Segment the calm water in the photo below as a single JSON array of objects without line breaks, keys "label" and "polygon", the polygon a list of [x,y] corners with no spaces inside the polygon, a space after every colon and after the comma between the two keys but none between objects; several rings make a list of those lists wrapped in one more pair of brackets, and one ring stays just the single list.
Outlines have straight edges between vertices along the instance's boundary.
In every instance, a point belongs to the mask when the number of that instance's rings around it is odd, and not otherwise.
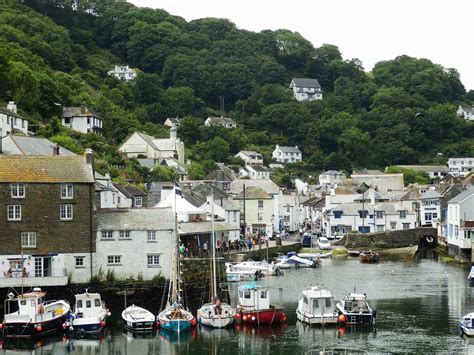
[{"label": "calm water", "polygon": [[[268,283],[284,287],[283,300],[288,317],[288,324],[279,328],[265,328],[239,327],[229,330],[212,330],[204,327],[196,329],[187,335],[178,337],[159,333],[147,336],[135,336],[122,332],[120,326],[113,324],[100,340],[70,340],[59,338],[42,339],[41,344],[20,342],[16,344],[3,344],[3,353],[64,354],[70,353],[85,354],[187,354],[316,354],[323,350],[329,353],[390,352],[432,353],[437,352],[474,353],[474,341],[461,337],[457,325],[460,316],[474,310],[474,289],[467,286],[467,270],[431,259],[413,260],[381,261],[379,265],[362,264],[356,259],[334,258],[322,261],[322,267],[317,269],[305,269],[286,271],[284,277],[270,277]],[[378,310],[376,328],[349,328],[343,329],[329,328],[311,328],[296,322],[295,311],[299,292],[310,284],[324,284],[337,299],[356,286],[356,291],[367,293],[370,305]],[[278,302],[278,294],[274,294],[274,299]],[[236,292],[234,286],[230,292]]]}]

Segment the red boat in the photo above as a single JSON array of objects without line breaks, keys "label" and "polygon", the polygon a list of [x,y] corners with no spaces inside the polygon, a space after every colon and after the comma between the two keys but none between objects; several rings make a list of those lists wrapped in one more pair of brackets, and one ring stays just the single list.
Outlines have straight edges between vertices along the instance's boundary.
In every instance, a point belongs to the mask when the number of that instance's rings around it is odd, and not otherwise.
[{"label": "red boat", "polygon": [[[251,284],[238,287],[238,302],[236,318],[242,322],[247,324],[264,325],[274,325],[286,322],[286,316],[282,307],[277,305],[270,304],[270,291],[273,287]],[[277,287],[281,294],[282,289]]]}]

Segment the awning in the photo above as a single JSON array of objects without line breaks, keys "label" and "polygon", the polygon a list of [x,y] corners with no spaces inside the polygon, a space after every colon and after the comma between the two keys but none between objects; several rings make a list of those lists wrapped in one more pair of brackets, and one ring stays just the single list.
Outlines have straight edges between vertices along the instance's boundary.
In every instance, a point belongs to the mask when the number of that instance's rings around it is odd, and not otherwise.
[{"label": "awning", "polygon": [[[179,223],[178,230],[180,235],[194,234],[198,234],[211,233],[212,231],[212,221],[205,221],[203,222],[193,222]],[[241,229],[237,226],[233,226],[227,223],[223,222],[214,222],[214,232],[218,232],[239,231]]]}]

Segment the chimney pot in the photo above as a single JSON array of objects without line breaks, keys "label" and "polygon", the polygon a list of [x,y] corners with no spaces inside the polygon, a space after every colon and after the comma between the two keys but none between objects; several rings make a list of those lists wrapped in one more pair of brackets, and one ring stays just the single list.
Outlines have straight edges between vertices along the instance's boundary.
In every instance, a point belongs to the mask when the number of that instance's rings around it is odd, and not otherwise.
[{"label": "chimney pot", "polygon": [[9,101],[7,105],[7,109],[15,113],[17,113],[17,107],[14,101]]},{"label": "chimney pot", "polygon": [[59,144],[55,144],[55,146],[53,148],[53,155],[60,155],[60,148]]},{"label": "chimney pot", "polygon": [[85,151],[85,155],[87,165],[88,164],[93,165],[93,153],[92,149],[88,148]]}]

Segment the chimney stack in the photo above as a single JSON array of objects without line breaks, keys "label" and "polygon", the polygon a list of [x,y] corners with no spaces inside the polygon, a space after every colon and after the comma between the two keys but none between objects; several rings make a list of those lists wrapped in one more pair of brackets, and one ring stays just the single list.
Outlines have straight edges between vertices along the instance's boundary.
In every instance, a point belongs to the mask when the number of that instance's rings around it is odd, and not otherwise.
[{"label": "chimney stack", "polygon": [[57,144],[55,144],[53,148],[53,155],[60,155],[60,146]]},{"label": "chimney stack", "polygon": [[85,114],[86,110],[85,109],[85,105],[83,104],[81,104],[81,112],[80,110],[81,114]]},{"label": "chimney stack", "polygon": [[94,162],[93,153],[92,149],[88,148],[85,151],[85,153],[86,163],[91,165],[92,167]]},{"label": "chimney stack", "polygon": [[17,107],[14,101],[9,101],[7,105],[7,109],[15,113],[16,115],[17,113]]},{"label": "chimney stack", "polygon": [[170,129],[170,139],[173,140],[177,140],[177,130],[176,126],[172,126]]}]

